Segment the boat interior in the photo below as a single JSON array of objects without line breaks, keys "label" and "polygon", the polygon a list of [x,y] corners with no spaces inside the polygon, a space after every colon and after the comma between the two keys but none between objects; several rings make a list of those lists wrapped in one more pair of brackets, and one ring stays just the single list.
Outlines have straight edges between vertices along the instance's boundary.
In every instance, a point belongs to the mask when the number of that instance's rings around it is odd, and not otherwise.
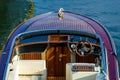
[{"label": "boat interior", "polygon": [[13,51],[10,59],[9,66],[7,70],[7,79],[5,80],[97,80],[97,74],[101,72],[102,68],[102,55],[101,42],[99,38],[92,37],[88,36],[76,35],[69,35],[57,34],[53,34],[51,35],[43,35],[31,37],[23,39],[16,38]]}]

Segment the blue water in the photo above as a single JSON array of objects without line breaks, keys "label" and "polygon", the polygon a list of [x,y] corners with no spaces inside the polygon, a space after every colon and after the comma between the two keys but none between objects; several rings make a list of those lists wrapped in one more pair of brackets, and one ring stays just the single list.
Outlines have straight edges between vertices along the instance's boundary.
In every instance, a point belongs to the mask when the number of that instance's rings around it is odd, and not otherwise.
[{"label": "blue water", "polygon": [[35,6],[34,10],[34,14],[35,16],[37,15],[51,11],[55,11],[62,7],[63,9],[64,7],[64,10],[70,11],[81,14],[85,15],[96,20],[100,23],[105,27],[106,27],[113,39],[115,43],[116,49],[117,55],[118,53],[119,61],[120,59],[120,48],[119,50],[120,44],[119,45],[120,41],[120,0],[92,0],[93,1],[89,0],[31,0],[33,1]]}]

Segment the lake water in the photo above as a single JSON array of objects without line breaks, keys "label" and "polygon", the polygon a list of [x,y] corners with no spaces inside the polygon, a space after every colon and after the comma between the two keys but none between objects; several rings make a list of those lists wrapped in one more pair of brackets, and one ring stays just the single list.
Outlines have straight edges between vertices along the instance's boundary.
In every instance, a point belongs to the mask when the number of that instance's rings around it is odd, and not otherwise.
[{"label": "lake water", "polygon": [[9,33],[20,23],[25,20],[37,15],[51,11],[55,11],[62,7],[65,10],[81,14],[85,15],[96,20],[107,28],[107,29],[111,35],[115,43],[116,49],[116,51],[118,55],[119,61],[120,59],[120,40],[120,0],[85,0],[0,0],[0,49],[1,49],[5,42],[7,38]]}]

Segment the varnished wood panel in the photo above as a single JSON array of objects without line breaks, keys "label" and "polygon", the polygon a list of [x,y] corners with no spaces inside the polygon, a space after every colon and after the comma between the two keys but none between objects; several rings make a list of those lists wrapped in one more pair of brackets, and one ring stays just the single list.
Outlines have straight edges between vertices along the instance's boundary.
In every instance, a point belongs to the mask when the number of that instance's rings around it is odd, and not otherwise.
[{"label": "varnished wood panel", "polygon": [[41,60],[41,53],[39,52],[40,53],[36,52],[31,52],[33,53],[24,53],[20,54],[20,59],[25,60]]},{"label": "varnished wood panel", "polygon": [[48,49],[47,47],[46,54],[46,62],[47,72],[47,76],[54,76],[55,74],[55,69],[56,71],[55,64],[56,66],[55,61],[55,55],[56,57],[55,52],[55,48],[53,47],[49,47]]},{"label": "varnished wood panel", "polygon": [[69,39],[68,35],[50,35],[49,38],[48,42],[49,41],[68,41]]},{"label": "varnished wood panel", "polygon": [[65,47],[61,46],[63,47],[59,46],[53,46],[49,47],[46,51],[46,59],[47,73],[47,77],[54,77],[52,76],[57,77],[65,77],[66,71],[66,63],[70,62],[70,53],[69,48],[64,46]]},{"label": "varnished wood panel", "polygon": [[95,63],[95,55],[91,54],[87,56],[82,56],[76,55],[76,62],[81,63]]},{"label": "varnished wood panel", "polygon": [[47,77],[47,80],[66,80],[66,78],[64,77],[58,77],[50,76],[52,77]]}]

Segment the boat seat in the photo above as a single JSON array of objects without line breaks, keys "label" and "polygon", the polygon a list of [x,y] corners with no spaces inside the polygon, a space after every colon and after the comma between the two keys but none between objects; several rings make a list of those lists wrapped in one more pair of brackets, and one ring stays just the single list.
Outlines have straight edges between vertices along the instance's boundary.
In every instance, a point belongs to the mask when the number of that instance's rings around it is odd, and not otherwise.
[{"label": "boat seat", "polygon": [[46,64],[45,60],[19,60],[17,61],[16,61],[13,63],[14,67],[15,71],[14,69],[14,74],[18,74],[16,75],[20,78],[14,79],[12,80],[46,80]]},{"label": "boat seat", "polygon": [[[89,63],[67,63],[66,66],[66,80],[96,80],[96,76],[98,72],[97,73],[94,69],[95,64]],[[74,68],[74,69],[73,70],[73,68]]]}]

